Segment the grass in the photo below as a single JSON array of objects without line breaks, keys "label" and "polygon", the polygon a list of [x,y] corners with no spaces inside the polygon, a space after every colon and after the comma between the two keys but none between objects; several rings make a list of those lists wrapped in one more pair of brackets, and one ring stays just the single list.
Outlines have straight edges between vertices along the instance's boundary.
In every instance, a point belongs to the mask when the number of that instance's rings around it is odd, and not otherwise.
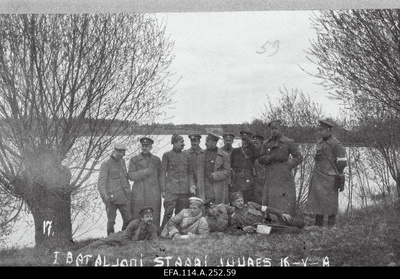
[{"label": "grass", "polygon": [[388,206],[381,205],[354,211],[350,214],[342,214],[337,217],[337,228],[308,231],[292,234],[277,234],[263,235],[257,234],[236,236],[220,234],[212,234],[208,239],[196,239],[176,241],[163,239],[158,241],[137,242],[121,247],[112,247],[92,249],[86,247],[93,239],[78,242],[68,250],[50,251],[40,251],[34,248],[0,250],[0,266],[73,266],[116,265],[151,266],[199,265],[204,266],[280,266],[284,265],[297,266],[321,266],[325,265],[334,266],[400,266],[400,204]]}]

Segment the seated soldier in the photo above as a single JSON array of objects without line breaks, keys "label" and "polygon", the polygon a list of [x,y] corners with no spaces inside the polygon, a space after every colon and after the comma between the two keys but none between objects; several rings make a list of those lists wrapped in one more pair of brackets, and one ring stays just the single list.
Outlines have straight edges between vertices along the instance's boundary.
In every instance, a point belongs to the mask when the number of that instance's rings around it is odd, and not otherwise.
[{"label": "seated soldier", "polygon": [[210,233],[215,232],[224,232],[228,229],[229,225],[229,215],[233,214],[234,208],[222,203],[218,204],[215,203],[215,198],[211,198],[204,203],[206,217],[208,224]]},{"label": "seated soldier", "polygon": [[209,232],[209,229],[207,221],[205,217],[203,217],[202,208],[204,203],[202,199],[196,197],[192,197],[188,199],[190,204],[189,209],[184,209],[176,215],[169,220],[167,224],[167,234],[165,237],[176,239],[185,239],[190,237],[207,236]]},{"label": "seated soldier", "polygon": [[303,220],[293,217],[282,211],[269,207],[260,205],[253,202],[249,202],[245,205],[242,193],[239,191],[231,194],[230,201],[234,208],[234,212],[231,217],[231,225],[230,229],[234,234],[236,229],[247,233],[256,231],[256,226],[259,224],[264,224],[272,226],[271,232],[284,231],[295,231],[290,228],[296,228],[300,229],[304,227],[305,223]]},{"label": "seated soldier", "polygon": [[120,246],[125,245],[131,242],[145,240],[157,240],[157,228],[153,221],[153,207],[145,207],[140,210],[140,219],[132,220],[128,225],[125,230],[116,233],[112,233],[107,237],[96,241],[88,245],[91,248],[98,248],[101,246]]}]

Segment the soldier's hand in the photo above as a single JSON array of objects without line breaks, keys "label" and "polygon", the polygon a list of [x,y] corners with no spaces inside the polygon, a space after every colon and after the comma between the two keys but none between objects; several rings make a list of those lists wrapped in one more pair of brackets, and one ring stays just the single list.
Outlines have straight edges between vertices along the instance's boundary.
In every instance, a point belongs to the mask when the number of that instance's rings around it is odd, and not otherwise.
[{"label": "soldier's hand", "polygon": [[161,192],[161,195],[164,200],[165,197],[165,192]]},{"label": "soldier's hand", "polygon": [[257,230],[252,226],[247,226],[243,228],[243,231],[247,233],[253,233]]},{"label": "soldier's hand", "polygon": [[193,185],[191,186],[190,187],[190,193],[194,195],[196,194],[196,187],[197,186]]},{"label": "soldier's hand", "polygon": [[282,219],[286,222],[290,222],[292,218],[291,215],[284,213],[283,213],[281,217],[282,217]]},{"label": "soldier's hand", "polygon": [[210,181],[214,181],[213,175],[212,174],[208,174],[207,177]]}]

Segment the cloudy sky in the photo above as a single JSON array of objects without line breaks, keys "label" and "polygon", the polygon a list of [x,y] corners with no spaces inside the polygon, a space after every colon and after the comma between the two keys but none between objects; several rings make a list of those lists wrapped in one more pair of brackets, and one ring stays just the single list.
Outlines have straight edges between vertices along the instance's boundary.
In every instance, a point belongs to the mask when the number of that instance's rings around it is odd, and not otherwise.
[{"label": "cloudy sky", "polygon": [[166,111],[170,122],[177,124],[213,124],[250,122],[255,118],[259,118],[264,107],[269,101],[275,102],[280,98],[279,89],[299,89],[310,96],[315,101],[322,105],[325,116],[336,116],[339,111],[338,102],[330,100],[324,88],[315,84],[319,81],[300,69],[302,68],[315,74],[316,66],[308,61],[306,51],[310,46],[310,40],[315,39],[315,32],[311,27],[310,18],[314,12],[305,10],[295,11],[268,11],[222,12],[158,13],[157,17],[165,22],[168,34],[175,43],[174,51],[175,59],[171,68],[176,78],[181,77],[172,99],[174,103]]}]

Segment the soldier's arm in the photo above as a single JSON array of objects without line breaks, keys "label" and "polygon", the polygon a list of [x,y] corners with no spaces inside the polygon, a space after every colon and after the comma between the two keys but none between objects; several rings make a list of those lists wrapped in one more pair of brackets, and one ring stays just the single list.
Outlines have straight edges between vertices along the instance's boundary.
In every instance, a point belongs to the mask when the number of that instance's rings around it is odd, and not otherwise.
[{"label": "soldier's arm", "polygon": [[181,212],[176,215],[175,215],[168,220],[167,226],[170,238],[171,237],[172,237],[176,234],[180,235],[179,234],[179,227],[182,221],[183,221],[184,211],[183,209]]},{"label": "soldier's arm", "polygon": [[131,221],[125,229],[122,234],[122,239],[124,242],[128,242],[132,240],[132,239],[139,227],[139,223],[134,220],[132,221]]},{"label": "soldier's arm", "polygon": [[161,188],[161,192],[165,192],[166,190],[166,179],[168,167],[168,158],[167,153],[164,153],[162,157],[161,167],[160,184]]},{"label": "soldier's arm", "polygon": [[228,157],[227,155],[222,157],[223,161],[223,169],[212,173],[213,179],[215,181],[221,181],[227,179],[231,173],[231,168],[229,156]]},{"label": "soldier's arm", "polygon": [[102,163],[100,169],[98,180],[98,190],[100,194],[100,195],[104,202],[107,202],[109,198],[106,190],[106,186],[108,173],[108,168],[106,163]]},{"label": "soldier's arm", "polygon": [[336,158],[336,163],[338,170],[339,173],[342,174],[344,170],[344,169],[347,165],[347,162],[346,151],[342,143],[338,142],[340,143],[337,143],[332,146],[332,151],[333,153]]},{"label": "soldier's arm", "polygon": [[201,217],[199,220],[199,235],[203,237],[208,236],[209,234],[209,228],[208,223],[205,217]]},{"label": "soldier's arm", "polygon": [[131,158],[129,163],[128,174],[128,179],[135,182],[140,181],[144,179],[149,176],[149,171],[148,169],[138,170],[135,159],[133,158]]},{"label": "soldier's arm", "polygon": [[292,158],[289,158],[288,163],[289,168],[291,169],[297,166],[302,163],[303,159],[303,157],[298,147],[298,144],[293,141],[290,141],[289,144],[289,151],[292,156]]}]

